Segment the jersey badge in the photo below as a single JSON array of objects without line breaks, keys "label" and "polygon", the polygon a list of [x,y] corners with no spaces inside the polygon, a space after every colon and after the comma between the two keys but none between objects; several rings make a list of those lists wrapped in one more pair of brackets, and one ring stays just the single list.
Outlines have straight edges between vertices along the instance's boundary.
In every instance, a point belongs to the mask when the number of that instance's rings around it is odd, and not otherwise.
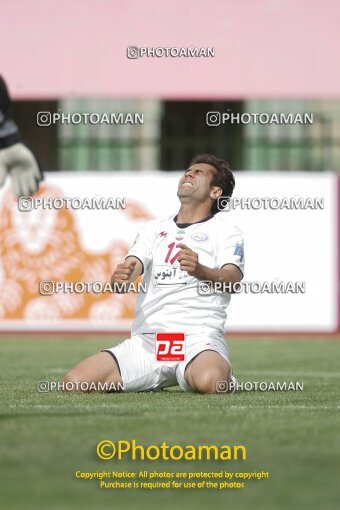
[{"label": "jersey badge", "polygon": [[234,256],[235,255],[240,257],[240,261],[242,261],[244,254],[243,245],[239,243],[238,243],[235,248],[234,252]]},{"label": "jersey badge", "polygon": [[179,230],[176,234],[175,239],[178,241],[180,241],[184,239],[185,235],[185,231],[183,230]]},{"label": "jersey badge", "polygon": [[204,242],[208,241],[209,237],[206,233],[201,233],[197,232],[193,234],[192,235],[191,237],[193,241],[200,242]]}]

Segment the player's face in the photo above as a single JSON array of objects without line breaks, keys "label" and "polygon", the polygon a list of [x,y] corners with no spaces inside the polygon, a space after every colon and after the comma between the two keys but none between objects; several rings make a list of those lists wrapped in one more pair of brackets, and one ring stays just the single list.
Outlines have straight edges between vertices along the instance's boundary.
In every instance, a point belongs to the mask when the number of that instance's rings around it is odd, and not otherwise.
[{"label": "player's face", "polygon": [[214,167],[208,164],[202,163],[198,163],[189,167],[181,178],[179,182],[178,190],[177,194],[180,199],[185,199],[187,196],[198,201],[202,201],[206,200],[210,197],[212,192],[211,181],[216,171]]}]

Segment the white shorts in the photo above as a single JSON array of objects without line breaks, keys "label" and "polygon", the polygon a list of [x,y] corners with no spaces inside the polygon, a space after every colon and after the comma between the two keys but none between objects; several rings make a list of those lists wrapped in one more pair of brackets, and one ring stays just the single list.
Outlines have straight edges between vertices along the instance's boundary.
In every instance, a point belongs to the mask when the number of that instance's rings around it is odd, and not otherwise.
[{"label": "white shorts", "polygon": [[123,383],[124,391],[131,392],[145,391],[180,385],[183,391],[193,391],[184,379],[184,374],[187,364],[200,353],[207,350],[212,350],[218,352],[230,365],[228,348],[223,337],[211,338],[202,339],[200,335],[186,335],[186,355],[184,361],[157,361],[155,354],[155,340],[153,334],[140,334],[131,337],[110,349],[105,349],[104,352],[110,353],[117,361],[120,371]]}]

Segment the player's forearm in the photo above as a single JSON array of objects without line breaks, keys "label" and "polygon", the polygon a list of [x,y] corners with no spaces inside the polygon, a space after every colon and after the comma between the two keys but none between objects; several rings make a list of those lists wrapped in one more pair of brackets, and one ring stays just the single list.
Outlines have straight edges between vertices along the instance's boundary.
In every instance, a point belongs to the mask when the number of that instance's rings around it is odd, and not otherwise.
[{"label": "player's forearm", "polygon": [[232,285],[242,280],[242,276],[241,272],[237,266],[230,264],[225,266],[221,269],[213,269],[198,263],[198,267],[196,275],[195,275],[199,280],[210,281],[214,283],[217,282]]},{"label": "player's forearm", "polygon": [[131,256],[126,257],[125,261],[126,260],[128,262],[135,261],[136,263],[134,270],[129,279],[129,283],[131,283],[135,281],[137,277],[141,275],[143,272],[143,265],[139,259],[138,258],[131,255]]},{"label": "player's forearm", "polygon": [[129,292],[131,283],[134,282],[137,277],[142,274],[143,266],[140,260],[132,256],[128,256],[125,261],[117,266],[113,274],[111,281],[111,285],[113,292],[119,293],[124,293]]}]

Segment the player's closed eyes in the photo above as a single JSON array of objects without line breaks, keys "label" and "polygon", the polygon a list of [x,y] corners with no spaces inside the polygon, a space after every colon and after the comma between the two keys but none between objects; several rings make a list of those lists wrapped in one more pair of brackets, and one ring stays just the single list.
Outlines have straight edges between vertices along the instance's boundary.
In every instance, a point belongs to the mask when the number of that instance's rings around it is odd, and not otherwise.
[{"label": "player's closed eyes", "polygon": [[185,176],[189,173],[200,173],[204,174],[204,171],[199,169],[198,169],[191,171],[189,170],[184,174]]}]

